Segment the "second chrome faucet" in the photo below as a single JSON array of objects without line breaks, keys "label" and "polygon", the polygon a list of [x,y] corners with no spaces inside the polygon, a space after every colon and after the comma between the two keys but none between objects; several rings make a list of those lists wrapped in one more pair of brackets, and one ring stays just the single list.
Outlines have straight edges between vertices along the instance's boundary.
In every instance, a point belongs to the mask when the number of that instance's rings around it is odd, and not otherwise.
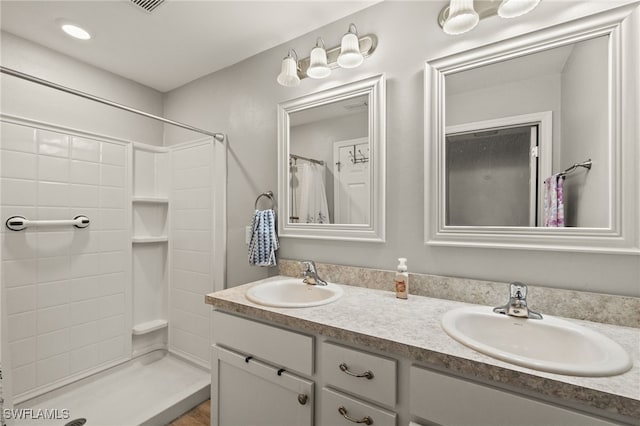
[{"label": "second chrome faucet", "polygon": [[509,286],[510,295],[509,300],[505,305],[494,308],[493,311],[497,313],[508,315],[516,317],[535,319],[543,319],[542,315],[529,309],[527,303],[527,287],[525,284],[518,282],[512,282]]}]

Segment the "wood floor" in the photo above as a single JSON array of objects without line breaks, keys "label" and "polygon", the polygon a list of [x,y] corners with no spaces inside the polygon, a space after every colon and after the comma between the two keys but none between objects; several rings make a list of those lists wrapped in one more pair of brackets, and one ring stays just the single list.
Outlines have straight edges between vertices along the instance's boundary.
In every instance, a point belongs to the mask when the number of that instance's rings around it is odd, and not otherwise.
[{"label": "wood floor", "polygon": [[172,422],[169,426],[210,426],[210,400],[207,400],[183,415]]}]

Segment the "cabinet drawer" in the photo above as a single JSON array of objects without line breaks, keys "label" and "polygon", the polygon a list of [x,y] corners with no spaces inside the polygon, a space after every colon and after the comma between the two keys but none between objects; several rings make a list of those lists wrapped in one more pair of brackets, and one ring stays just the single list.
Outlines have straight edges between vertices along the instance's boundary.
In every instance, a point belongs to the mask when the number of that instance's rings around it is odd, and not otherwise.
[{"label": "cabinet drawer", "polygon": [[[326,380],[327,384],[385,405],[393,407],[396,402],[396,388],[397,384],[396,373],[396,360],[387,358],[331,343],[324,342],[322,346],[322,354],[321,358],[322,372]],[[364,375],[368,372],[372,373],[367,377],[356,377],[351,374]]]},{"label": "cabinet drawer", "polygon": [[545,425],[584,426],[604,426],[613,424],[600,419],[514,394],[431,371],[413,365],[410,370],[410,414],[428,421],[446,425],[450,424],[476,426],[506,424],[514,426]]},{"label": "cabinet drawer", "polygon": [[[323,388],[321,397],[320,426],[354,426],[357,421],[369,416],[372,425],[379,426],[396,426],[396,413],[391,412],[353,398],[327,388]],[[348,420],[345,416],[349,417],[353,420]],[[367,424],[362,421],[361,424]]]},{"label": "cabinet drawer", "polygon": [[250,355],[300,373],[308,375],[313,375],[313,337],[275,327],[258,322],[227,314],[219,311],[213,311],[214,332],[213,339],[215,344],[232,348],[244,354]]}]

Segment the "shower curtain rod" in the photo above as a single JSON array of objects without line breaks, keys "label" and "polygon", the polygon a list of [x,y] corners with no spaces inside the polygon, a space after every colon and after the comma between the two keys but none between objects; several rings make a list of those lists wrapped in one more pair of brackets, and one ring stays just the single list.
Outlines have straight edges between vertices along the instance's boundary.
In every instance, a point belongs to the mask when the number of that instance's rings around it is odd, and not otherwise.
[{"label": "shower curtain rod", "polygon": [[299,159],[311,162],[316,164],[323,165],[325,164],[324,161],[305,157],[294,154],[289,154],[289,156],[295,159]]},{"label": "shower curtain rod", "polygon": [[45,86],[90,100],[110,106],[136,114],[192,131],[198,132],[212,137],[219,142],[223,142],[225,138],[225,134],[221,133],[214,133],[194,127],[190,125],[168,119],[158,116],[112,101],[55,83],[6,67],[0,65],[0,72],[19,78]]}]

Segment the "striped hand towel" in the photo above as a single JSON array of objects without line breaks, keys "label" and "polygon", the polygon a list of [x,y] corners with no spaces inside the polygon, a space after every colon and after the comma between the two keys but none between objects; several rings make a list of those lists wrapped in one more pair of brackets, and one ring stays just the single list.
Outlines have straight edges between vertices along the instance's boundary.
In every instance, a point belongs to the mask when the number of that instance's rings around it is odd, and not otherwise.
[{"label": "striped hand towel", "polygon": [[276,257],[275,252],[279,249],[279,244],[275,228],[276,220],[275,210],[269,209],[267,210],[256,210],[251,224],[252,232],[249,246],[248,259],[250,265],[265,266],[276,266]]}]

